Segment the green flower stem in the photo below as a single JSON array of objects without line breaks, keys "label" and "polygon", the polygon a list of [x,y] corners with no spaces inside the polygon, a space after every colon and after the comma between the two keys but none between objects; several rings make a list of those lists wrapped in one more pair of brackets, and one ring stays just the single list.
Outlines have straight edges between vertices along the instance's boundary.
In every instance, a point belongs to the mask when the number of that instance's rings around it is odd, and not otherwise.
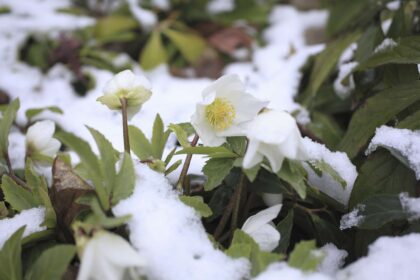
[{"label": "green flower stem", "polygon": [[[177,184],[177,188],[178,190],[182,190],[185,195],[189,195],[190,193],[190,184],[185,184],[185,182],[188,170],[191,162],[192,156],[192,154],[187,154],[181,173]],[[192,148],[193,147],[196,146],[199,139],[199,136],[196,134],[194,137],[194,138],[191,143]]]},{"label": "green flower stem", "polygon": [[121,98],[120,100],[121,104],[122,116],[123,132],[124,142],[124,149],[129,155],[130,153],[130,145],[129,140],[128,125],[127,106],[127,99],[125,98]]},{"label": "green flower stem", "polygon": [[28,190],[30,190],[30,189],[24,181],[17,176],[15,174],[13,170],[9,155],[7,152],[6,152],[4,156],[7,165],[8,171],[8,175],[18,184],[24,188]]},{"label": "green flower stem", "polygon": [[231,229],[232,235],[237,227],[238,229],[238,222],[240,205],[243,200],[243,194],[245,194],[245,192],[243,192],[246,182],[246,177],[244,173],[242,173],[240,179],[239,183],[236,188],[237,190],[236,196],[234,197],[235,201],[232,215],[231,224]]}]

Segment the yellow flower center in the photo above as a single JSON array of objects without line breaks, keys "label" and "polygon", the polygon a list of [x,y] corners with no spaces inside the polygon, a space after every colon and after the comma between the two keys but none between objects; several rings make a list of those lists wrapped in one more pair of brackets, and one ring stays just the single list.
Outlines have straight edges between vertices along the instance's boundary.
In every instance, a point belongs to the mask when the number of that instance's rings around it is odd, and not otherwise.
[{"label": "yellow flower center", "polygon": [[212,103],[206,106],[205,111],[205,116],[211,127],[217,131],[221,131],[229,128],[232,124],[236,114],[235,109],[231,102],[224,98],[216,98]]}]

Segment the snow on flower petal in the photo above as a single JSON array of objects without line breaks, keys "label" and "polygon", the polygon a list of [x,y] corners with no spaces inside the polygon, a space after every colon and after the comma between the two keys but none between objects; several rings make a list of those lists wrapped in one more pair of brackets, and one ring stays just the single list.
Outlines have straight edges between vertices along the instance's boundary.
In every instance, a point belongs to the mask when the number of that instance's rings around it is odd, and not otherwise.
[{"label": "snow on flower petal", "polygon": [[281,209],[282,204],[278,204],[261,211],[247,219],[242,227],[242,230],[251,236],[259,245],[261,250],[267,251],[271,251],[277,247],[279,243],[280,238],[280,234],[273,225],[271,221],[277,217]]},{"label": "snow on flower petal", "polygon": [[237,75],[226,75],[215,81],[203,90],[203,100],[196,105],[196,110],[192,118],[191,123],[200,137],[205,146],[218,146],[222,144],[226,141],[226,137],[233,136],[239,136],[244,135],[245,124],[253,119],[258,113],[262,109],[267,105],[267,102],[259,100],[245,91],[245,86]]},{"label": "snow on flower petal", "polygon": [[32,154],[38,154],[50,157],[54,157],[60,148],[61,144],[57,139],[53,138],[53,136],[55,129],[55,123],[49,120],[44,120],[37,122],[28,128],[26,135],[26,141],[27,153]]},{"label": "snow on flower petal", "polygon": [[273,110],[269,110],[260,114],[248,125],[246,135],[249,140],[248,148],[244,157],[243,163],[243,167],[247,169],[251,168],[262,161],[263,157],[267,158],[274,172],[278,172],[282,165],[284,158],[295,160],[305,159],[305,150],[302,144],[302,138],[294,118],[286,112]]}]

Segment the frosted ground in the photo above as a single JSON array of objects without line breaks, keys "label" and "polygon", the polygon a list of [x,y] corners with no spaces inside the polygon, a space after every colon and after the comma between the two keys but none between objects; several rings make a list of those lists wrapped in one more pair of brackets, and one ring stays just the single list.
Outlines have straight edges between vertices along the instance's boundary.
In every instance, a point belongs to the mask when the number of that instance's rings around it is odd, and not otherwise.
[{"label": "frosted ground", "polygon": [[[9,93],[12,98],[20,97],[21,105],[17,122],[25,124],[24,110],[35,107],[58,106],[64,111],[63,115],[45,112],[37,117],[52,119],[65,130],[72,132],[95,145],[85,125],[94,127],[106,136],[119,151],[123,149],[120,116],[95,100],[101,95],[105,84],[112,76],[111,72],[90,67],[82,69],[94,77],[96,86],[83,97],[77,96],[71,85],[71,72],[62,65],[56,65],[46,73],[19,61],[17,53],[20,46],[30,34],[46,34],[54,38],[62,31],[70,30],[94,24],[94,19],[58,13],[57,9],[69,6],[69,0],[34,0],[30,1],[0,0],[0,4],[11,8],[11,13],[0,17],[0,88]],[[138,163],[136,167],[137,176],[141,177],[132,196],[112,209],[115,215],[133,214],[133,218],[128,224],[130,231],[130,241],[148,261],[146,273],[152,279],[240,279],[249,275],[249,263],[244,259],[234,260],[214,248],[208,238],[199,218],[193,210],[180,202],[169,183],[163,176]],[[308,114],[293,100],[301,77],[299,69],[310,55],[320,52],[324,45],[306,45],[304,34],[307,27],[321,27],[325,24],[328,14],[324,11],[301,12],[289,6],[278,6],[271,13],[269,26],[263,35],[268,44],[263,47],[255,46],[251,62],[241,62],[229,64],[223,73],[239,75],[253,95],[270,102],[269,107],[296,113],[298,122],[308,122]],[[273,264],[255,280],[286,279],[415,279],[420,258],[420,234],[411,234],[403,237],[382,237],[370,246],[369,255],[344,268],[340,268],[347,253],[330,244],[323,247],[326,257],[316,273],[304,273],[283,263]],[[151,81],[153,95],[131,122],[150,135],[155,114],[159,113],[165,124],[185,122],[189,121],[196,104],[201,98],[201,91],[212,81],[208,79],[183,79],[171,76],[166,66],[162,66],[150,72],[145,72],[136,64],[134,71],[138,74],[144,74]],[[347,203],[358,172],[345,153],[331,151],[307,138],[305,144],[312,159],[322,159],[332,165],[347,183],[348,187],[344,189],[328,175],[320,177],[308,168],[309,180],[323,186],[321,190],[343,204]],[[384,127],[379,128],[366,153],[372,152],[379,146],[386,147],[402,156],[420,179],[420,132]],[[45,213],[41,207],[23,211],[13,218],[0,221],[0,247],[20,225],[27,225],[25,235],[42,230],[41,224]],[[10,148],[13,166],[22,169],[25,150],[24,137],[17,129],[10,134]],[[153,16],[131,4],[132,12],[142,24],[153,26],[154,22]],[[419,201],[401,196],[407,208],[415,216],[420,214]],[[189,173],[200,174],[205,159],[194,155]],[[345,219],[343,229],[356,225],[361,217],[354,213]],[[231,5],[215,0],[210,12],[216,12],[220,9],[229,9]],[[180,168],[168,178],[171,183],[176,182],[180,172]],[[177,140],[172,139],[172,143],[165,148],[168,153]],[[289,56],[291,44],[295,49],[295,53]],[[346,89],[338,89],[337,94],[345,94]],[[122,55],[118,59],[125,61],[128,57]],[[164,6],[166,1],[159,1]],[[193,257],[199,255],[199,260]]]}]

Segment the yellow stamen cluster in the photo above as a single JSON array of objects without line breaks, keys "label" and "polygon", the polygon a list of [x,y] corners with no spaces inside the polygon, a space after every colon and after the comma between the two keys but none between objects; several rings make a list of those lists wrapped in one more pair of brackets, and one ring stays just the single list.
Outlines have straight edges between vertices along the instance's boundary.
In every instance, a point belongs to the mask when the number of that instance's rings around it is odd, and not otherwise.
[{"label": "yellow stamen cluster", "polygon": [[217,131],[221,131],[226,129],[231,126],[236,115],[235,109],[231,102],[224,98],[216,98],[212,103],[206,106],[205,111],[205,116],[211,127]]}]

